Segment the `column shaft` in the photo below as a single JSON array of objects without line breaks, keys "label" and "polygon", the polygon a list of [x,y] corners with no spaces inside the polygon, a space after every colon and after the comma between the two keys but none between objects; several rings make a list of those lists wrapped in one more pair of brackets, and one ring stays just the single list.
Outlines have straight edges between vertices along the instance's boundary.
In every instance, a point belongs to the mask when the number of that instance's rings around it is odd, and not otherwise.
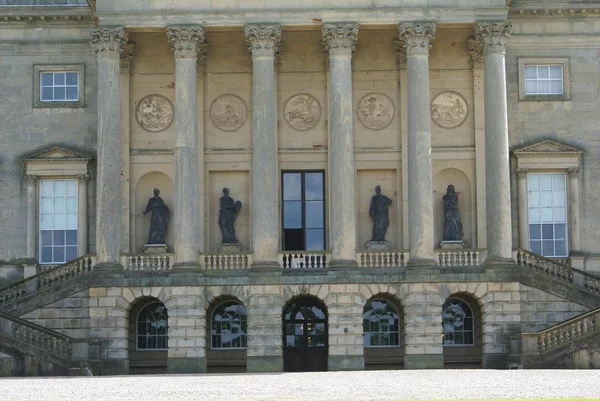
[{"label": "column shaft", "polygon": [[529,250],[529,234],[528,211],[528,194],[527,177],[528,169],[517,169],[518,185],[518,206],[519,228],[519,247],[523,249]]},{"label": "column shaft", "polygon": [[26,176],[27,188],[27,227],[26,258],[33,260],[38,260],[38,254],[36,246],[37,232],[36,226],[37,216],[36,200],[38,177],[29,175]]},{"label": "column shaft", "polygon": [[78,221],[77,244],[78,257],[85,256],[88,252],[88,200],[87,195],[88,181],[89,177],[86,175],[81,175],[77,177],[78,179]]},{"label": "column shaft", "polygon": [[322,31],[324,44],[329,54],[330,80],[330,99],[329,110],[330,116],[329,133],[329,151],[330,159],[329,168],[331,225],[330,230],[332,259],[329,265],[333,267],[341,265],[356,265],[356,215],[353,116],[352,83],[352,52],[358,37],[358,24],[353,23],[323,24]]},{"label": "column shaft", "polygon": [[569,207],[570,212],[569,214],[571,246],[570,253],[576,253],[581,251],[580,224],[580,214],[579,207],[580,209],[579,188],[579,168],[572,168],[568,170],[569,176],[569,200],[570,198]]}]

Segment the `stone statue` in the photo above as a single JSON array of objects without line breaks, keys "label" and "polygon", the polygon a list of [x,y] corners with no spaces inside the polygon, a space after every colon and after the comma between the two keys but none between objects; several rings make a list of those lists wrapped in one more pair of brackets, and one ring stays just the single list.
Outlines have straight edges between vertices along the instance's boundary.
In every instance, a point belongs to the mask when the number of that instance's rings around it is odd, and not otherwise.
[{"label": "stone statue", "polygon": [[241,209],[242,204],[239,200],[235,202],[229,195],[229,188],[223,188],[223,194],[225,195],[220,198],[220,209],[218,222],[222,233],[222,244],[238,243],[239,242],[236,238],[234,225],[235,220]]},{"label": "stone statue", "polygon": [[165,244],[165,236],[167,229],[169,217],[169,210],[163,200],[159,196],[160,190],[156,188],[153,191],[154,197],[150,198],[146,208],[143,213],[145,215],[151,212],[152,214],[149,235],[147,244]]},{"label": "stone statue", "polygon": [[372,198],[370,206],[369,214],[373,221],[372,242],[384,242],[386,233],[389,225],[388,211],[388,207],[392,204],[392,200],[384,195],[381,194],[381,188],[378,184],[375,189],[376,194]]},{"label": "stone statue", "polygon": [[457,206],[458,202],[458,197],[452,184],[447,187],[447,193],[443,196],[444,210],[444,234],[443,241],[462,241],[463,237],[463,232],[460,214]]}]

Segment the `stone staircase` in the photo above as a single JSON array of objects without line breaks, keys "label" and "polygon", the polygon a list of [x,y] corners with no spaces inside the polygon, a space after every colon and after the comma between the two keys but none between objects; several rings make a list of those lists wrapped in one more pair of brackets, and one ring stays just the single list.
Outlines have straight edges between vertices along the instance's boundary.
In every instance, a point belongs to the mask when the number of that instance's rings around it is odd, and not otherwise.
[{"label": "stone staircase", "polygon": [[15,362],[12,375],[19,376],[62,375],[67,375],[70,365],[73,346],[72,338],[27,321],[13,316],[4,312],[0,312],[0,352],[13,356]]},{"label": "stone staircase", "polygon": [[532,369],[546,368],[561,369],[577,369],[600,368],[600,307],[592,310],[544,330],[538,332],[521,334],[521,361],[525,368]]}]

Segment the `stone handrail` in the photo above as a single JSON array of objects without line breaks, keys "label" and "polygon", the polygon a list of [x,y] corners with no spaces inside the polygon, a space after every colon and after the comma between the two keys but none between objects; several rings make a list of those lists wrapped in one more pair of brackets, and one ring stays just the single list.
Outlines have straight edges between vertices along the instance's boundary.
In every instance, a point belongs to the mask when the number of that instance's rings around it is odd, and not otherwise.
[{"label": "stone handrail", "polygon": [[533,270],[540,272],[566,282],[574,283],[573,274],[573,269],[568,265],[526,250],[518,249],[516,253],[516,265],[528,267]]},{"label": "stone handrail", "polygon": [[72,338],[19,318],[13,316],[4,312],[0,312],[0,331],[14,342],[18,342],[27,347],[34,347],[42,350],[44,352],[35,352],[36,356],[48,354],[55,358],[66,360],[70,359],[72,354]]},{"label": "stone handrail", "polygon": [[455,250],[436,250],[436,262],[441,267],[477,266],[481,266],[485,262],[487,250],[483,249],[457,249]]},{"label": "stone handrail", "polygon": [[123,265],[125,270],[140,271],[156,271],[171,270],[174,259],[174,254],[126,254],[121,256],[121,262]]},{"label": "stone handrail", "polygon": [[57,283],[64,282],[80,275],[91,271],[95,261],[95,255],[87,255],[78,258],[64,264],[43,272],[0,289],[0,307],[17,301],[27,295],[33,295],[42,290],[50,287]]},{"label": "stone handrail", "polygon": [[568,344],[591,333],[600,332],[600,308],[595,309],[539,332],[531,333],[522,333],[522,348],[523,354],[540,354],[564,344]]},{"label": "stone handrail", "polygon": [[278,258],[281,267],[285,269],[318,269],[327,267],[327,263],[330,257],[330,253],[326,251],[286,251],[288,252],[279,253]]},{"label": "stone handrail", "polygon": [[359,267],[369,268],[372,267],[376,268],[383,267],[405,267],[409,259],[409,252],[406,250],[394,250],[392,251],[362,251],[356,253],[356,261]]},{"label": "stone handrail", "polygon": [[248,269],[253,262],[253,254],[237,253],[206,253],[200,255],[200,263],[203,269],[210,270],[233,270]]}]

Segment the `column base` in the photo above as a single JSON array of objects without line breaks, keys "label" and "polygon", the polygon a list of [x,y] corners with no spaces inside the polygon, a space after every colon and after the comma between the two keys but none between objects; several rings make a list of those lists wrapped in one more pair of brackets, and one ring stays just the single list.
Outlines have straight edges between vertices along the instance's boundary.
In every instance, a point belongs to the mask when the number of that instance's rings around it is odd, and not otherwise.
[{"label": "column base", "polygon": [[247,365],[247,373],[278,372],[284,372],[284,367],[283,356],[249,356],[246,363]]},{"label": "column base", "polygon": [[207,373],[207,362],[206,358],[200,357],[195,357],[193,358],[169,358],[167,361],[167,372],[170,373],[180,374],[191,373]]},{"label": "column base", "polygon": [[328,371],[343,371],[364,370],[364,355],[352,355],[348,356],[340,355],[329,355],[328,358]]},{"label": "column base", "polygon": [[253,270],[260,271],[279,271],[282,269],[279,263],[278,262],[270,261],[255,261],[251,264],[250,268]]},{"label": "column base", "polygon": [[124,268],[122,264],[118,263],[108,262],[104,262],[102,263],[98,263],[94,265],[92,270],[95,272],[109,272],[107,273],[123,272]]},{"label": "column base", "polygon": [[410,354],[404,356],[404,369],[444,369],[444,358],[443,354]]}]

